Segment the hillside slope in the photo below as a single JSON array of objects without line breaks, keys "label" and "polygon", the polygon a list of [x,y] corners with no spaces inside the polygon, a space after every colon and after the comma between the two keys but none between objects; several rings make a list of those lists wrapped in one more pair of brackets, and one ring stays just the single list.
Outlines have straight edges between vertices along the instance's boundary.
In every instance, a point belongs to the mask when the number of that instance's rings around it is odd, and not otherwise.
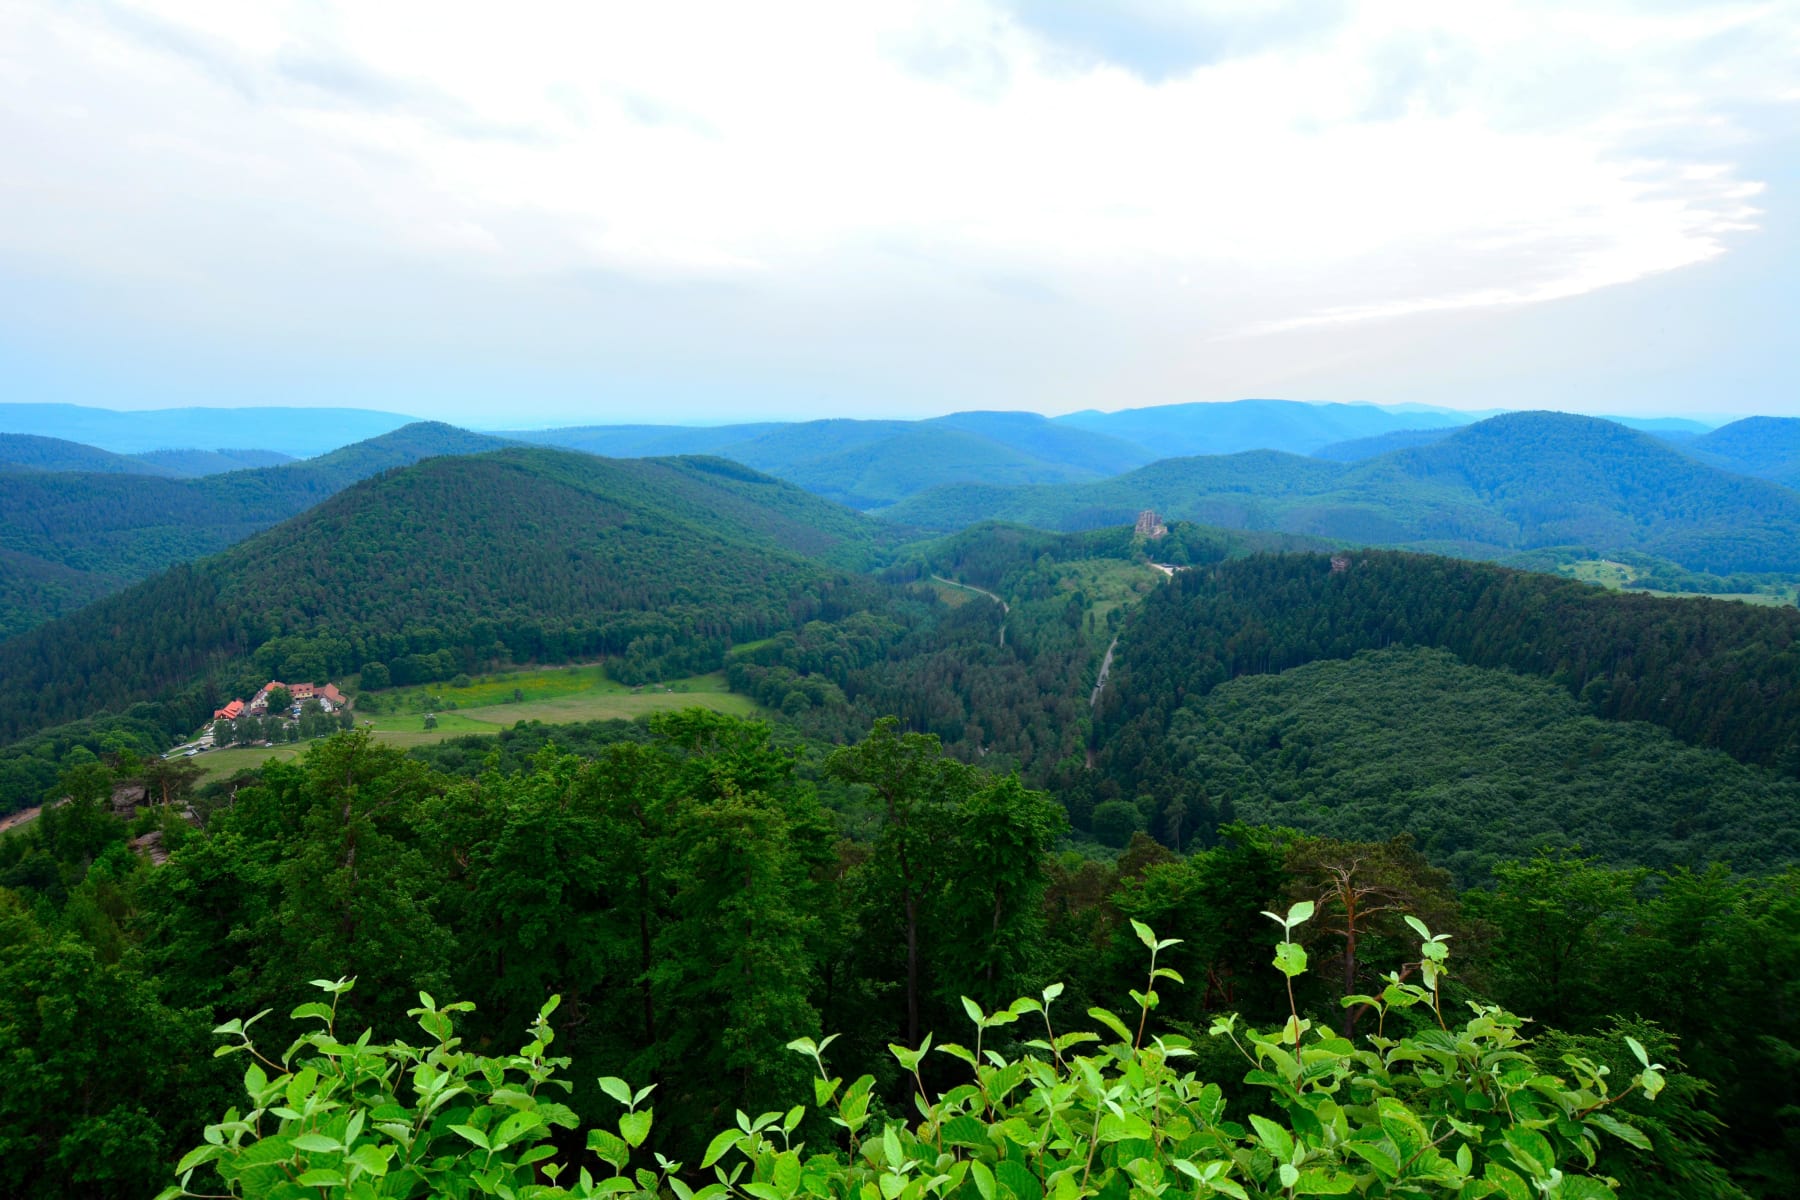
[{"label": "hillside slope", "polygon": [[1729,471],[1773,481],[1788,487],[1800,487],[1800,418],[1753,417],[1737,421],[1682,443],[1682,449],[1700,460]]},{"label": "hillside slope", "polygon": [[[176,479],[115,473],[0,471],[0,549],[14,554],[9,571],[23,589],[39,578],[46,589],[57,586],[74,589],[67,595],[102,595],[170,565],[213,553],[307,509],[356,480],[436,455],[477,453],[507,445],[502,440],[438,424],[420,423],[309,460],[194,479]],[[27,595],[2,628],[11,633],[69,610],[47,589],[42,603],[31,603]]]},{"label": "hillside slope", "polygon": [[700,428],[643,426],[589,427],[510,433],[505,436],[528,443],[560,446],[609,456],[626,457],[699,453],[732,459],[852,507],[874,510],[930,487],[954,484],[1007,485],[1101,479],[1149,462],[1157,456],[1141,446],[1112,437],[1067,427],[1032,413],[972,411],[919,421],[842,419]]},{"label": "hillside slope", "polygon": [[1168,736],[1178,770],[1205,781],[1214,803],[1240,821],[1281,826],[1345,840],[1383,840],[1405,829],[1429,858],[1455,871],[1465,884],[1485,882],[1494,861],[1515,856],[1534,845],[1578,849],[1614,864],[1638,864],[1665,869],[1724,861],[1744,872],[1777,869],[1800,858],[1800,834],[1790,816],[1800,804],[1800,782],[1690,745],[1646,723],[1602,720],[1550,681],[1467,665],[1442,649],[1391,647],[1228,682],[1173,714]]},{"label": "hillside slope", "polygon": [[713,669],[727,646],[830,612],[861,585],[845,583],[815,554],[850,562],[868,553],[884,530],[873,522],[733,463],[701,459],[620,462],[544,449],[514,449],[473,457],[439,457],[356,484],[311,511],[210,559],[176,568],[0,646],[0,737],[11,739],[40,727],[143,700],[171,700],[168,729],[191,728],[222,695],[257,675],[324,681],[382,662],[397,683],[444,677],[479,662],[501,658],[557,661],[600,654],[624,656],[627,674]]},{"label": "hillside slope", "polygon": [[49,472],[77,471],[90,473],[171,476],[181,474],[167,466],[61,439],[25,434],[0,433],[0,465]]},{"label": "hillside slope", "polygon": [[1355,543],[1408,546],[1484,557],[1559,544],[1647,554],[1712,573],[1800,571],[1800,497],[1765,481],[1734,475],[1697,461],[1654,438],[1608,421],[1553,413],[1520,413],[1491,418],[1429,444],[1348,463],[1263,452],[1169,460],[1099,483],[1013,488],[941,488],[910,498],[882,514],[923,528],[952,529],[991,518],[1062,530],[1113,524],[1149,507],[1164,515],[1239,528],[1280,530]]},{"label": "hillside slope", "polygon": [[186,408],[122,411],[66,404],[0,403],[0,431],[58,438],[97,447],[119,454],[134,454],[174,447],[254,446],[298,457],[315,456],[353,441],[370,439],[416,421],[412,417],[363,409],[250,406],[239,408]]},{"label": "hillside slope", "polygon": [[293,456],[276,451],[256,449],[227,449],[207,450],[187,448],[158,450],[134,454],[131,458],[181,478],[194,478],[239,470],[278,466],[295,460]]},{"label": "hillside slope", "polygon": [[1454,428],[1436,429],[1410,429],[1332,443],[1311,452],[1312,457],[1341,462],[1355,462],[1399,450],[1416,448],[1440,441],[1454,433]]},{"label": "hillside slope", "polygon": [[1282,400],[1252,399],[1238,401],[1189,403],[1130,409],[1107,413],[1088,411],[1055,418],[1057,424],[1121,438],[1155,450],[1158,457],[1232,454],[1252,450],[1275,450],[1293,454],[1309,454],[1328,444],[1403,430],[1466,425],[1473,416],[1447,410],[1391,410],[1372,405],[1335,403],[1317,404]]},{"label": "hillside slope", "polygon": [[[1472,850],[1483,821],[1500,820],[1495,803],[1510,802],[1520,823],[1545,817],[1544,829],[1591,830],[1601,840],[1624,861],[1692,862],[1730,858],[1743,867],[1778,867],[1794,856],[1791,812],[1800,755],[1800,610],[1614,593],[1566,580],[1436,556],[1367,550],[1336,566],[1324,555],[1266,556],[1187,571],[1145,599],[1123,631],[1097,725],[1099,795],[1141,801],[1151,828],[1210,809],[1218,818],[1263,786],[1256,813],[1347,836],[1375,826],[1375,809],[1461,805],[1426,822],[1445,831],[1444,858]],[[1552,686],[1537,697],[1504,679],[1477,680],[1416,662],[1411,686],[1404,667],[1347,673],[1333,669],[1289,678],[1284,672],[1400,646],[1445,651],[1470,668],[1527,676]],[[1572,714],[1609,724],[1647,722],[1689,746],[1719,754],[1710,767],[1629,732],[1548,728]],[[1603,790],[1617,808],[1595,807],[1588,748],[1595,759],[1662,763],[1649,773],[1614,772]],[[1441,739],[1475,727],[1489,710],[1524,715],[1448,754]],[[1557,803],[1582,807],[1551,815],[1530,776],[1556,780]],[[1727,757],[1768,770],[1755,778],[1735,772]],[[1739,799],[1756,811],[1753,819],[1728,815]],[[1387,739],[1354,732],[1374,719]],[[1288,683],[1247,684],[1257,676],[1282,676]],[[1494,693],[1472,707],[1467,696]]]}]

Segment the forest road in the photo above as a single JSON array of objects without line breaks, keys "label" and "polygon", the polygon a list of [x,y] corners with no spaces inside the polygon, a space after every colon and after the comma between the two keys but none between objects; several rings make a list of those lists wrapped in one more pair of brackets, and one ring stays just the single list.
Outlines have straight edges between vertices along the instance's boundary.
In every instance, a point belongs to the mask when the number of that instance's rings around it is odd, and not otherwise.
[{"label": "forest road", "polygon": [[1107,682],[1112,664],[1117,643],[1119,639],[1115,635],[1105,654],[1098,675],[1096,683],[1090,698],[1090,709],[1096,709],[1099,701]]},{"label": "forest road", "polygon": [[[1003,615],[1010,615],[1010,606],[1006,601],[993,592],[944,577],[933,573],[931,578],[951,587],[972,592],[987,597],[1000,605],[1003,611]],[[1005,646],[1006,626],[1003,622],[999,632],[999,642],[1000,646]]]}]

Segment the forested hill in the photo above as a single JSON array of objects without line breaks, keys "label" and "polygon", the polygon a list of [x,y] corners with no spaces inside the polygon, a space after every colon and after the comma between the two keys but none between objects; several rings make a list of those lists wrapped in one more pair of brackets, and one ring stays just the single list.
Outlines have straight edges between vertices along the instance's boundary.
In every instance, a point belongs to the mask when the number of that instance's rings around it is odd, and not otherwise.
[{"label": "forested hill", "polygon": [[1770,480],[1788,487],[1800,487],[1800,418],[1750,417],[1721,427],[1684,444],[1683,449],[1697,458],[1730,471]]},{"label": "forested hill", "polygon": [[113,474],[156,475],[174,475],[179,473],[151,462],[60,439],[33,435],[0,433],[0,465],[38,471],[77,471]]},{"label": "forested hill", "polygon": [[[1607,719],[1652,721],[1691,744],[1723,750],[1740,759],[1800,774],[1800,692],[1790,685],[1800,674],[1800,610],[1710,600],[1609,592],[1591,585],[1482,563],[1392,551],[1365,551],[1351,557],[1348,570],[1336,571],[1323,555],[1260,556],[1187,572],[1146,600],[1122,637],[1117,662],[1118,688],[1110,692],[1104,716],[1111,731],[1158,723],[1186,697],[1243,675],[1274,673],[1308,662],[1396,644],[1444,647],[1476,666],[1505,668],[1554,680]],[[1108,752],[1130,755],[1117,741]]]},{"label": "forested hill", "polygon": [[1655,438],[1606,420],[1551,413],[1522,413],[1490,418],[1429,444],[1347,463],[1266,452],[1167,460],[1101,483],[1007,488],[947,488],[921,493],[882,514],[924,528],[951,529],[991,518],[1061,530],[1116,524],[1142,508],[1210,524],[1289,531],[1357,543],[1415,547],[1481,557],[1550,546],[1577,545],[1603,551],[1635,551],[1715,574],[1800,571],[1800,494],[1699,462]]},{"label": "forested hill", "polygon": [[1099,480],[1150,462],[1157,454],[1144,446],[1052,421],[1036,414],[1012,412],[963,412],[920,421],[839,419],[703,428],[659,426],[579,427],[507,434],[525,442],[560,446],[612,457],[702,453],[730,458],[847,505],[865,510],[883,507],[923,489],[946,484],[994,483],[1005,484]]},{"label": "forested hill", "polygon": [[0,736],[10,740],[42,727],[144,700],[168,700],[167,730],[191,729],[222,696],[260,677],[329,680],[380,662],[396,683],[439,678],[499,657],[556,661],[578,656],[621,656],[620,677],[714,669],[727,645],[842,611],[848,596],[865,594],[876,585],[845,580],[824,561],[861,565],[886,530],[870,520],[732,463],[708,459],[617,461],[542,449],[515,449],[480,456],[437,458],[357,484],[311,511],[211,559],[179,567],[0,646]]},{"label": "forested hill", "polygon": [[10,635],[71,610],[75,603],[117,589],[165,567],[213,553],[307,509],[351,483],[387,469],[439,455],[479,453],[509,443],[442,424],[418,423],[310,460],[191,479],[160,478],[137,474],[48,471],[0,471],[0,549],[11,553],[0,564],[0,592],[19,599],[0,608],[0,636]]}]

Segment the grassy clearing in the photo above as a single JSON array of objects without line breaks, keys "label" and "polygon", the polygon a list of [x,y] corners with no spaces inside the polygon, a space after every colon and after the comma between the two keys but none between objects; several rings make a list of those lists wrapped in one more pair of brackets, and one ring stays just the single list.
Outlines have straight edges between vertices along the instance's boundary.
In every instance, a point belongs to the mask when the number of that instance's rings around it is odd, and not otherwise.
[{"label": "grassy clearing", "polygon": [[457,687],[446,681],[366,693],[386,712],[421,714],[427,710],[442,712],[454,703],[457,710],[492,706],[510,702],[527,702],[593,692],[628,695],[633,689],[606,677],[602,664],[517,669],[474,677],[467,686]]},{"label": "grassy clearing", "polygon": [[1085,594],[1097,631],[1106,631],[1109,615],[1115,610],[1133,605],[1167,578],[1163,573],[1143,562],[1124,562],[1117,559],[1096,558],[1061,564],[1061,590],[1071,593],[1079,591]]},{"label": "grassy clearing", "polygon": [[[403,749],[469,734],[494,734],[523,720],[556,724],[613,719],[632,719],[645,714],[697,706],[744,718],[763,714],[751,699],[729,692],[722,671],[634,689],[603,678],[584,690],[571,690],[562,682],[570,677],[595,682],[597,668],[579,668],[580,675],[571,677],[559,669],[562,678],[551,682],[522,703],[496,703],[436,713],[436,728],[425,729],[423,713],[379,714],[359,718],[359,723],[370,727],[377,741]],[[292,760],[304,753],[310,742],[270,747],[242,747],[202,753],[192,760],[206,771],[203,782],[228,777],[241,770],[259,767],[271,760]],[[486,694],[509,697],[516,685],[530,697],[534,694],[519,678],[526,673],[516,672],[493,680],[503,686]],[[444,688],[451,695],[477,690]]]},{"label": "grassy clearing", "polygon": [[311,743],[301,742],[270,747],[235,747],[230,749],[209,751],[197,755],[191,761],[204,770],[201,783],[227,778],[242,770],[259,768],[270,761],[290,761],[300,756]]},{"label": "grassy clearing", "polygon": [[[1573,562],[1562,568],[1563,574],[1582,581],[1601,585],[1613,590],[1621,590],[1639,578],[1639,572],[1628,564],[1603,559]],[[1708,593],[1667,591],[1653,588],[1634,588],[1630,590],[1660,597],[1691,598],[1704,596],[1715,599],[1740,601],[1746,603],[1767,606],[1787,606],[1795,604],[1800,588],[1787,587],[1776,591],[1749,593]]]},{"label": "grassy clearing", "polygon": [[976,598],[976,593],[966,589],[931,579],[929,586],[948,607],[958,607]]}]

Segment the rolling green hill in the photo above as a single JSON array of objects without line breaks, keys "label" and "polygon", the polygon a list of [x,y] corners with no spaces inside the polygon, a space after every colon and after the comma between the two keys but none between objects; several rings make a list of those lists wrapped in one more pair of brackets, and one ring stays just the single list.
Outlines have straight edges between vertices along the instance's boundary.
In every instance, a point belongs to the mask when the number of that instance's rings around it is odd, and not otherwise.
[{"label": "rolling green hill", "polygon": [[1751,417],[1724,426],[1683,443],[1681,448],[1696,458],[1729,471],[1770,480],[1788,487],[1800,487],[1800,418]]},{"label": "rolling green hill", "polygon": [[1667,869],[1719,861],[1755,873],[1800,860],[1799,781],[1687,744],[1651,724],[1600,720],[1564,689],[1542,679],[1467,665],[1445,650],[1395,647],[1226,682],[1171,714],[1168,736],[1174,769],[1202,782],[1209,804],[1233,818],[1347,840],[1384,840],[1402,829],[1413,834],[1420,850],[1468,883],[1485,882],[1494,861],[1515,857],[1531,846],[1577,847],[1610,863]]},{"label": "rolling green hill", "polygon": [[1312,452],[1312,457],[1341,462],[1354,462],[1399,450],[1434,444],[1455,432],[1454,428],[1402,430],[1329,444]]},{"label": "rolling green hill", "polygon": [[187,448],[158,450],[131,455],[136,460],[164,470],[179,477],[192,478],[224,473],[238,470],[278,466],[296,460],[291,456],[277,451],[256,449],[226,449],[208,450]]},{"label": "rolling green hill", "polygon": [[865,583],[846,582],[826,561],[861,566],[889,529],[734,463],[710,459],[616,461],[545,449],[516,449],[472,457],[439,457],[356,484],[316,508],[210,559],[183,565],[0,646],[0,738],[15,739],[31,730],[144,700],[168,701],[167,729],[191,729],[227,691],[234,695],[257,676],[325,680],[380,662],[396,684],[446,677],[485,661],[619,656],[622,679],[716,669],[727,646],[837,612]]},{"label": "rolling green hill", "polygon": [[642,426],[592,427],[511,433],[506,436],[530,443],[561,446],[611,456],[704,453],[732,459],[847,505],[865,510],[879,509],[926,488],[950,484],[1021,484],[1101,479],[1147,463],[1157,456],[1143,447],[1108,436],[1064,426],[1035,414],[1006,412],[965,412],[923,421],[833,419],[789,424],[765,424],[699,428]]},{"label": "rolling green hill", "polygon": [[0,614],[0,633],[12,634],[70,610],[75,598],[102,595],[173,564],[211,554],[314,505],[358,479],[437,455],[478,453],[508,443],[440,424],[420,423],[309,460],[194,479],[176,479],[115,473],[0,471],[0,549],[12,554],[4,570],[19,601]]},{"label": "rolling green hill", "polygon": [[949,529],[990,518],[1061,530],[1113,524],[1144,507],[1171,516],[1238,528],[1281,530],[1354,543],[1405,546],[1485,557],[1557,545],[1635,551],[1715,574],[1800,571],[1800,497],[1764,481],[1731,474],[1695,460],[1654,438],[1605,420],[1551,413],[1520,413],[1491,418],[1432,443],[1348,464],[1266,452],[1167,460],[1105,482],[1016,488],[941,488],[910,498],[882,514],[923,528]]},{"label": "rolling green hill", "polygon": [[[1095,799],[1135,803],[1152,831],[1230,819],[1241,801],[1266,784],[1254,812],[1353,837],[1352,828],[1443,829],[1442,859],[1473,853],[1458,868],[1477,875],[1482,854],[1518,852],[1496,806],[1513,805],[1519,829],[1557,829],[1621,861],[1671,863],[1724,859],[1749,869],[1776,868],[1791,860],[1792,790],[1772,780],[1800,776],[1800,610],[1610,592],[1585,584],[1480,563],[1387,551],[1364,551],[1335,564],[1321,554],[1262,556],[1184,572],[1145,599],[1126,622],[1098,717]],[[1531,685],[1459,674],[1435,660],[1398,661],[1359,673],[1318,669],[1275,684],[1247,681],[1398,646],[1443,651],[1473,670],[1530,677]],[[1685,755],[1660,744],[1666,736],[1712,756]],[[1662,732],[1630,732],[1630,723],[1648,723]],[[1196,737],[1211,747],[1200,765]]]},{"label": "rolling green hill", "polygon": [[1474,416],[1449,410],[1412,407],[1393,409],[1364,404],[1317,404],[1282,400],[1250,399],[1230,402],[1175,404],[1107,412],[1084,411],[1056,418],[1056,424],[1124,439],[1156,450],[1157,457],[1233,454],[1253,450],[1276,450],[1294,454],[1310,454],[1327,444],[1402,430],[1464,425]]},{"label": "rolling green hill", "polygon": [[181,473],[166,466],[130,456],[116,454],[90,446],[61,439],[25,434],[0,433],[0,465],[37,471],[56,472],[76,471],[89,473],[170,476]]},{"label": "rolling green hill", "polygon": [[177,447],[255,446],[299,457],[318,455],[351,442],[376,437],[413,422],[416,418],[364,409],[249,406],[238,408],[182,408],[124,411],[57,403],[0,403],[0,431],[57,438],[102,448],[118,454],[135,454]]}]

